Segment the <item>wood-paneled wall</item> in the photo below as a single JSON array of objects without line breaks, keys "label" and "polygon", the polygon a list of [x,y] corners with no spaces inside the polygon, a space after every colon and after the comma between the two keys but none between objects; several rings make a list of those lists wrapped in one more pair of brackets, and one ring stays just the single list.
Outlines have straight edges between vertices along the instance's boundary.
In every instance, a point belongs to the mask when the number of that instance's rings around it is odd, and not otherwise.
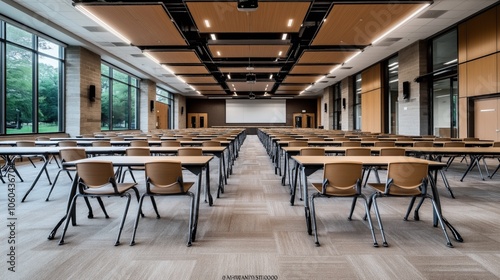
[{"label": "wood-paneled wall", "polygon": [[459,66],[458,71],[459,79],[459,136],[462,137],[472,136],[473,132],[469,130],[470,126],[469,121],[473,113],[468,105],[470,98],[477,98],[483,96],[496,94],[500,92],[500,7],[498,5],[462,23],[458,27],[458,56]]},{"label": "wood-paneled wall", "polygon": [[362,131],[375,132],[383,132],[383,101],[382,94],[383,90],[382,83],[383,79],[382,78],[381,65],[379,63],[364,70],[361,74],[362,79],[361,112],[361,127]]}]

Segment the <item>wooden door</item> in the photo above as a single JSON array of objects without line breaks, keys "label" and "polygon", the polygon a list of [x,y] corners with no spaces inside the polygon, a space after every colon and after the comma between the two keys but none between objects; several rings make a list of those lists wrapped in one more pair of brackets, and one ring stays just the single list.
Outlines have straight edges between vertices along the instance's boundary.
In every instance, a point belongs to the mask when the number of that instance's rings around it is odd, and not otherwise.
[{"label": "wooden door", "polygon": [[487,140],[500,141],[500,115],[499,111],[500,107],[500,98],[495,98],[493,99],[488,99],[476,100],[474,103],[474,137]]},{"label": "wooden door", "polygon": [[208,113],[189,113],[187,114],[188,120],[187,119],[188,127],[189,128],[207,128],[208,126]]},{"label": "wooden door", "polygon": [[315,118],[315,114],[313,113],[293,113],[293,127],[296,128],[314,128],[316,123]]},{"label": "wooden door", "polygon": [[156,117],[156,121],[155,125],[156,129],[168,129],[168,125],[169,121],[168,118],[169,114],[168,105],[164,103],[159,102],[155,102]]}]

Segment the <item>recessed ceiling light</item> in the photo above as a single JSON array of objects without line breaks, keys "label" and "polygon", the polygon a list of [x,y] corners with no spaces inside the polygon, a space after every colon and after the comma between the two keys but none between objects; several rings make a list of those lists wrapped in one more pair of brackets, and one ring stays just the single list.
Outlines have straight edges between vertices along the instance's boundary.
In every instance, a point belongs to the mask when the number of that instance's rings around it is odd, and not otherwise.
[{"label": "recessed ceiling light", "polygon": [[287,33],[285,33],[283,34],[281,39],[284,40],[286,40],[287,36]]},{"label": "recessed ceiling light", "polygon": [[273,78],[273,74],[270,74],[269,79],[272,79]]},{"label": "recessed ceiling light", "polygon": [[279,51],[278,56],[281,56],[283,52],[281,51]]},{"label": "recessed ceiling light", "polygon": [[217,55],[220,56],[221,56],[221,55],[220,51],[217,51]]},{"label": "recessed ceiling light", "polygon": [[215,34],[211,33],[213,34],[210,34],[212,40],[215,40],[213,41],[217,40]]},{"label": "recessed ceiling light", "polygon": [[230,74],[227,74],[227,78],[230,79],[231,79],[231,78]]},{"label": "recessed ceiling light", "polygon": [[208,28],[212,27],[211,26],[209,21],[208,20],[204,20],[205,26]]},{"label": "recessed ceiling light", "polygon": [[291,27],[293,24],[293,19],[289,19],[287,25],[289,27]]}]

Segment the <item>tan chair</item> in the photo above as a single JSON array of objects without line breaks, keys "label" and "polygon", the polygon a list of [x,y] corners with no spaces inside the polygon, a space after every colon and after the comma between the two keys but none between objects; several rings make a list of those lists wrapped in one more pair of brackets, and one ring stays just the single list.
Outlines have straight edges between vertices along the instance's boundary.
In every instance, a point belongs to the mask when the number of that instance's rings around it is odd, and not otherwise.
[{"label": "tan chair", "polygon": [[288,146],[291,147],[306,147],[308,146],[308,142],[306,141],[297,141],[296,140],[288,142]]},{"label": "tan chair", "polygon": [[353,148],[349,148],[345,149],[345,156],[371,156],[371,150],[370,148],[358,147],[351,147]]},{"label": "tan chair", "polygon": [[303,156],[325,156],[325,149],[321,147],[305,147],[300,150],[300,155]]},{"label": "tan chair", "polygon": [[194,183],[192,182],[184,182],[183,180],[181,162],[163,161],[156,161],[154,162],[149,162],[145,164],[146,185],[146,191],[140,198],[138,210],[134,226],[133,234],[130,245],[135,245],[135,238],[144,199],[146,196],[150,196],[153,207],[158,220],[160,217],[154,196],[190,196],[191,200],[190,209],[188,239],[187,246],[191,246],[192,244],[194,230],[195,208],[195,202],[194,195],[190,190]]},{"label": "tan chair", "polygon": [[86,153],[84,148],[66,148],[64,149],[60,149],[59,154],[59,158],[60,156],[62,166],[60,170],[58,172],[51,187],[46,199],[46,201],[49,201],[50,196],[57,182],[61,172],[65,171],[72,182],[73,179],[70,173],[70,171],[76,172],[76,167],[74,166],[65,166],[64,163],[67,162],[83,159],[87,157]]},{"label": "tan chair", "polygon": [[221,143],[218,141],[203,141],[202,146],[205,147],[217,147],[221,146]]},{"label": "tan chair", "polygon": [[64,244],[64,238],[70,221],[72,216],[75,211],[76,203],[78,197],[105,197],[116,196],[121,197],[125,196],[127,199],[125,208],[119,228],[118,235],[115,242],[115,246],[120,244],[120,237],[126,218],[130,202],[130,195],[129,190],[133,190],[135,192],[138,202],[139,200],[139,194],[135,183],[118,183],[115,178],[113,166],[112,162],[106,161],[89,161],[76,164],[77,173],[79,177],[78,182],[78,193],[72,198],[70,207],[67,216],[64,229],[59,242],[60,245]]},{"label": "tan chair", "polygon": [[165,140],[167,141],[162,141],[161,144],[162,147],[181,147],[181,145],[180,141],[176,140]]},{"label": "tan chair", "polygon": [[346,141],[342,142],[342,147],[361,147],[361,142],[359,141]]},{"label": "tan chair", "polygon": [[111,145],[110,141],[100,140],[98,141],[93,141],[92,144],[93,147],[111,147]]},{"label": "tan chair", "polygon": [[198,147],[183,147],[178,149],[177,154],[179,156],[201,156],[203,155],[203,151],[202,148]]},{"label": "tan chair", "polygon": [[413,143],[413,147],[433,147],[434,145],[432,141],[416,141]]},{"label": "tan chair", "polygon": [[[131,147],[126,149],[126,156],[151,156],[150,148],[148,147]],[[126,173],[129,172],[134,182],[137,183],[132,171],[137,171],[137,170],[141,171],[145,171],[143,166],[129,166],[123,173],[120,180],[122,183],[125,179]],[[118,172],[118,175],[122,173],[120,168]]]},{"label": "tan chair", "polygon": [[380,156],[404,156],[406,155],[406,151],[404,148],[392,147],[384,147],[380,149],[379,157]]},{"label": "tan chair", "polygon": [[[381,197],[412,197],[411,201],[405,216],[403,220],[407,220],[416,198],[418,197],[431,199],[434,212],[438,218],[447,242],[447,247],[452,247],[452,244],[449,238],[441,215],[437,208],[435,200],[427,191],[428,163],[402,162],[393,162],[388,165],[388,172],[386,184],[370,183],[368,185],[375,190],[375,191],[370,200],[369,208],[373,202],[376,215],[383,240],[383,245],[388,247],[378,207],[377,199]],[[419,219],[417,214],[420,204],[415,211],[415,220]]]},{"label": "tan chair", "polygon": [[374,146],[377,147],[395,147],[395,142],[393,141],[378,141],[374,143]]},{"label": "tan chair", "polygon": [[362,163],[356,162],[346,162],[342,163],[328,163],[324,165],[323,174],[323,183],[312,183],[315,193],[310,196],[312,227],[313,231],[314,231],[315,243],[318,247],[320,245],[317,230],[316,216],[315,199],[319,197],[353,197],[353,199],[348,219],[351,220],[352,216],[358,197],[363,198],[365,203],[365,215],[368,219],[369,226],[372,236],[373,242],[373,246],[378,247],[369,211],[369,207],[367,199],[361,191],[362,171],[363,168]]},{"label": "tan chair", "polygon": [[[16,144],[17,147],[34,147],[36,146],[34,141],[24,140],[20,140],[22,141],[17,141]],[[46,160],[43,156],[37,155],[25,155],[17,157],[21,159],[23,158],[27,158],[33,166],[35,169],[36,167],[37,166],[33,163],[32,158],[39,158],[45,161]]]},{"label": "tan chair", "polygon": [[193,141],[192,137],[188,137],[184,136],[184,137],[177,138],[178,141]]},{"label": "tan chair", "polygon": [[149,147],[149,142],[146,140],[134,140],[130,141],[130,147]]},{"label": "tan chair", "polygon": [[59,141],[58,144],[59,147],[77,147],[77,141],[71,140],[62,140],[64,141]]}]

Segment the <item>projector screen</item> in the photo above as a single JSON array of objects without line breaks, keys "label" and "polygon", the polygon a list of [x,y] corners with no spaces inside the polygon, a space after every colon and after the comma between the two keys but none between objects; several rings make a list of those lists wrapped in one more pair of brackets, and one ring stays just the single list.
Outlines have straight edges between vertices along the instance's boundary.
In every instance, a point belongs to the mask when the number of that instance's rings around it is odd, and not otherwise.
[{"label": "projector screen", "polygon": [[260,100],[256,99],[230,99],[226,101],[226,123],[286,123],[286,100],[278,100],[264,99]]}]

